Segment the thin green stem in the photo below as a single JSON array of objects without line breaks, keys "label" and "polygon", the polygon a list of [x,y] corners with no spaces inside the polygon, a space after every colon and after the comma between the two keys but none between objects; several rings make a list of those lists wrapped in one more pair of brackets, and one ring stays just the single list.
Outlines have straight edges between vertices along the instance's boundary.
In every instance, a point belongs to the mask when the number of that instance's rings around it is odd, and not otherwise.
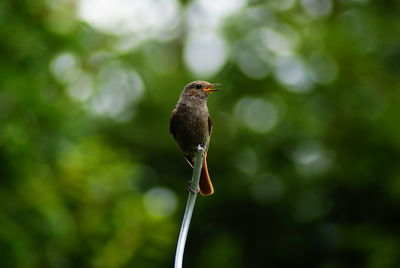
[{"label": "thin green stem", "polygon": [[183,268],[183,258],[186,241],[189,228],[196,200],[197,194],[199,190],[199,183],[204,153],[205,150],[200,144],[197,149],[197,154],[196,161],[194,165],[193,173],[192,178],[189,185],[189,194],[183,219],[180,231],[176,252],[175,259],[175,268]]}]

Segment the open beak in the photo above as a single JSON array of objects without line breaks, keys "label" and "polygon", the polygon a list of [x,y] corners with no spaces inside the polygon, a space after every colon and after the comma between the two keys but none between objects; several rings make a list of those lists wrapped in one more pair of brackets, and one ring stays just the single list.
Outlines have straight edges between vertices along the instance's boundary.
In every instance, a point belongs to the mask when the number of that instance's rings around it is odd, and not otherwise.
[{"label": "open beak", "polygon": [[204,91],[209,92],[220,91],[220,89],[215,89],[215,87],[222,85],[218,83],[211,83],[209,87],[203,89]]}]

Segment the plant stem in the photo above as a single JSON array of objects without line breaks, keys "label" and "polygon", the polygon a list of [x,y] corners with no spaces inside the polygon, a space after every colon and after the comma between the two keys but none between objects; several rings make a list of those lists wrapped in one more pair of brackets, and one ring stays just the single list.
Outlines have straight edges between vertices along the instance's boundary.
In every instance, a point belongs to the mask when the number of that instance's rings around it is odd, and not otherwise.
[{"label": "plant stem", "polygon": [[197,149],[197,154],[196,161],[194,165],[193,174],[189,186],[189,194],[183,219],[180,231],[176,252],[175,259],[175,268],[182,268],[183,264],[183,258],[186,241],[189,228],[196,200],[197,194],[199,190],[199,183],[204,153],[205,150],[200,144]]}]

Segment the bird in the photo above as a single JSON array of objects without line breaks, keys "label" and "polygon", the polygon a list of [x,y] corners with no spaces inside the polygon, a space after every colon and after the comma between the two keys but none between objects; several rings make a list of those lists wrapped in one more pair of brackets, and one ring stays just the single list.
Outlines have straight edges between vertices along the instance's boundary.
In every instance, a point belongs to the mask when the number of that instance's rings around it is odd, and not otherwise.
[{"label": "bird", "polygon": [[214,189],[209,174],[206,160],[212,128],[212,124],[207,105],[207,100],[210,94],[216,91],[220,91],[214,87],[221,85],[217,83],[211,83],[204,81],[194,81],[189,83],[185,86],[175,107],[172,112],[170,122],[170,132],[177,143],[184,157],[191,167],[193,167],[196,159],[198,145],[201,145],[204,149],[203,162],[199,184],[200,190],[200,194],[204,196],[213,195]]}]

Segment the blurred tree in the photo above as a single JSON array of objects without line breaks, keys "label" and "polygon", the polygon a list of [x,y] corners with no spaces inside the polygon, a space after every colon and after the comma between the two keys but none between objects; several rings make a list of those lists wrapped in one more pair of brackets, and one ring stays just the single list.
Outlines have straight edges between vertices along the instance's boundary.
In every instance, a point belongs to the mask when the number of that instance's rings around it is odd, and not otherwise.
[{"label": "blurred tree", "polygon": [[2,267],[163,267],[172,266],[176,241],[186,196],[186,182],[191,173],[168,132],[169,117],[181,90],[188,81],[200,79],[223,83],[223,91],[210,98],[209,105],[215,126],[209,154],[209,168],[217,191],[213,197],[199,199],[189,235],[185,259],[187,267],[386,267],[396,267],[400,264],[399,247],[400,171],[400,127],[398,123],[400,94],[399,1],[340,0],[275,0],[265,1],[223,0],[87,1],[17,1],[5,0],[0,3],[1,41],[0,90],[0,253]]}]

